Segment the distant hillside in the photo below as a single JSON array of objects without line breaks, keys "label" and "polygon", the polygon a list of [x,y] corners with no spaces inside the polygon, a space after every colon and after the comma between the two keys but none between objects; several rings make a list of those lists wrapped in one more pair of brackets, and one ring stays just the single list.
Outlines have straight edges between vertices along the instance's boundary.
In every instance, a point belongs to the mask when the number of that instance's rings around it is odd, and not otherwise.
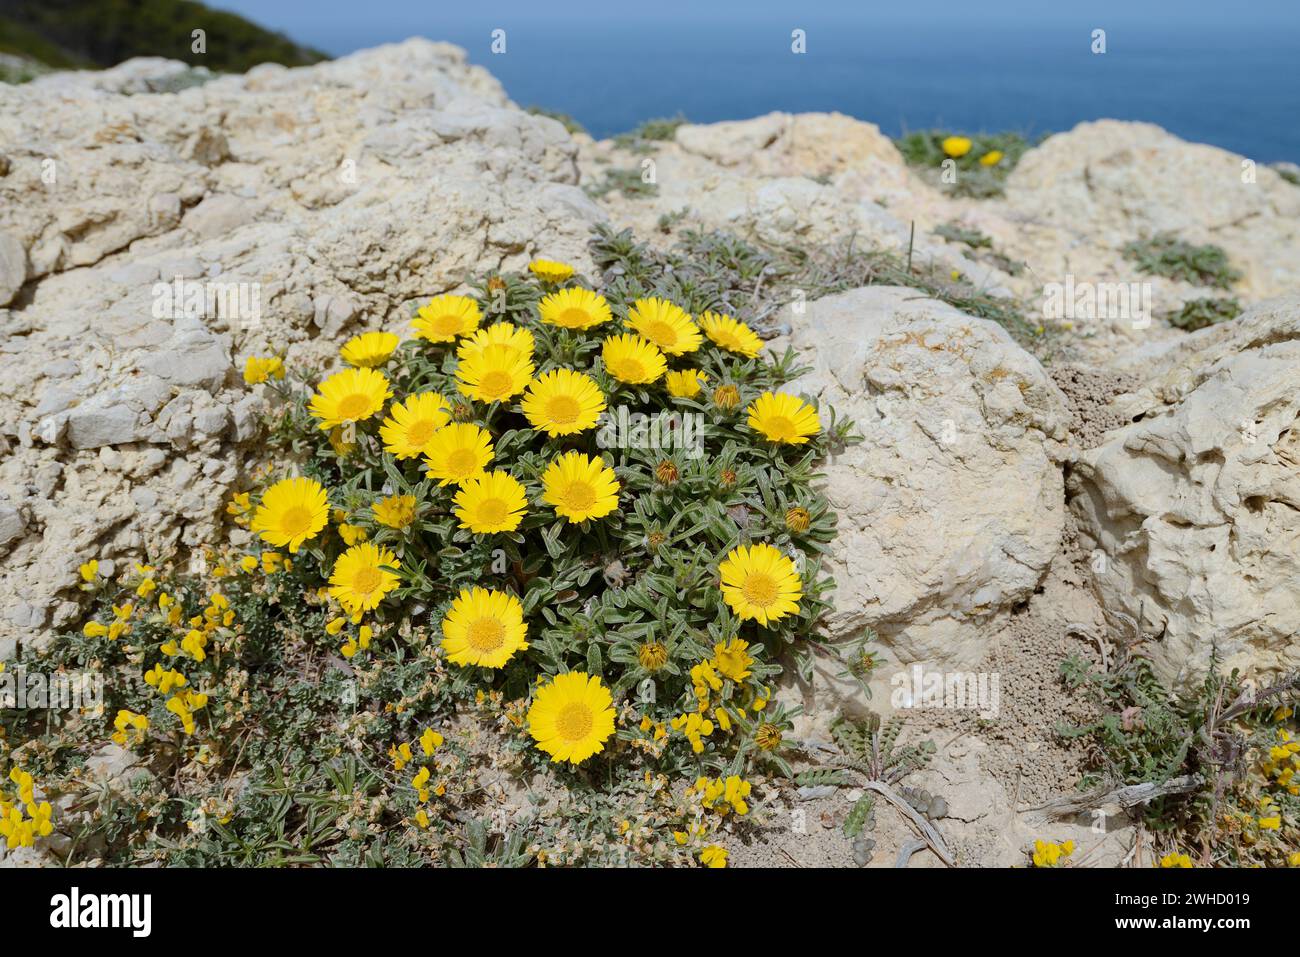
[{"label": "distant hillside", "polygon": [[[296,43],[284,36],[267,30],[235,14],[214,10],[191,0],[5,0],[0,5],[0,53],[15,54],[57,68],[82,67],[109,67],[135,56],[158,56],[179,60],[221,72],[242,72],[259,63],[272,62],[293,66],[314,63],[328,58],[324,53]],[[193,30],[205,30],[206,53],[193,53]]]}]

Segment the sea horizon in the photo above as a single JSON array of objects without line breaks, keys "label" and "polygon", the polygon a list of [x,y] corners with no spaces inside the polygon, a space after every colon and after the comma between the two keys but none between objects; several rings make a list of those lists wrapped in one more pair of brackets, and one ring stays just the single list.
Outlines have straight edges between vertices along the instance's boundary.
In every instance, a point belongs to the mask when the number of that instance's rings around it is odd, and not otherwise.
[{"label": "sea horizon", "polygon": [[[679,116],[701,123],[748,118],[772,112],[840,112],[875,124],[892,137],[914,129],[942,128],[970,132],[1018,131],[1031,139],[1104,117],[1154,123],[1185,139],[1220,146],[1261,162],[1300,161],[1300,128],[1292,122],[1299,95],[1300,22],[1245,20],[1230,25],[1151,19],[1091,27],[1088,16],[1016,22],[949,19],[929,23],[865,16],[701,17],[684,23],[657,18],[542,18],[518,15],[385,14],[385,3],[364,23],[307,14],[295,6],[232,1],[218,3],[334,56],[419,35],[463,46],[472,62],[490,70],[517,104],[569,114],[598,139],[631,129],[648,119]],[[803,30],[806,53],[792,53],[792,31]],[[1093,29],[1105,29],[1105,52],[1094,52]]]}]

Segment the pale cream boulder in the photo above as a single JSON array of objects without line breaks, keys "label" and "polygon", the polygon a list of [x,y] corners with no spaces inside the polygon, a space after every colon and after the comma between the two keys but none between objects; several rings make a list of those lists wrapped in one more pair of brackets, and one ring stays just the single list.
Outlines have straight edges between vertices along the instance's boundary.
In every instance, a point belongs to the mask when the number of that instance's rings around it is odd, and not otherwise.
[{"label": "pale cream boulder", "polygon": [[1093,564],[1095,585],[1105,607],[1138,620],[1145,650],[1169,684],[1183,685],[1201,678],[1216,653],[1225,669],[1239,667],[1262,680],[1300,668],[1300,393],[1300,299],[1294,297],[1254,306],[1237,320],[1198,332],[1154,361],[1141,388],[1113,403],[1132,423],[1108,434],[1103,444],[1082,454],[1071,480],[1071,507],[1096,554]]},{"label": "pale cream boulder", "polygon": [[872,286],[810,302],[802,314],[791,312],[789,342],[813,369],[785,389],[815,396],[820,406],[852,419],[865,440],[831,456],[823,467],[825,492],[838,515],[838,534],[832,546],[833,607],[824,624],[833,639],[851,638],[872,627],[898,663],[924,662],[939,668],[964,668],[978,664],[1001,616],[1032,593],[1059,547],[1065,515],[1060,463],[1067,453],[1068,421],[1064,398],[1035,359],[1017,345],[1003,328],[905,288]]}]

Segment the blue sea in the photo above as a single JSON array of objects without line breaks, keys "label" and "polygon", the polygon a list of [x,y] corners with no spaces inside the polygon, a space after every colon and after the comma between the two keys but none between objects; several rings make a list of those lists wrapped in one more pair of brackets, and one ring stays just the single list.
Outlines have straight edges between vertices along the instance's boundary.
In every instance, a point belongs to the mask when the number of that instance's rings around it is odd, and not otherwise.
[{"label": "blue sea", "polygon": [[[1015,16],[969,16],[987,5],[933,0],[933,17],[925,11],[874,13],[868,4],[783,4],[779,9],[654,3],[643,9],[606,4],[508,5],[467,12],[462,5],[397,3],[373,0],[360,9],[354,3],[216,0],[221,5],[334,55],[416,35],[456,42],[500,80],[513,100],[570,114],[599,138],[630,129],[649,118],[683,115],[696,123],[745,118],[772,111],[837,111],[872,121],[889,134],[939,127],[969,132],[1016,130],[1033,137],[1101,117],[1151,121],[1188,140],[1215,144],[1262,162],[1300,158],[1300,3],[1240,5],[1154,2],[1112,5],[1107,16],[1076,13],[1045,0]],[[794,29],[804,30],[806,53],[791,52]],[[505,30],[505,52],[492,53],[492,32]],[[1093,52],[1095,29],[1105,29],[1105,53]]]}]

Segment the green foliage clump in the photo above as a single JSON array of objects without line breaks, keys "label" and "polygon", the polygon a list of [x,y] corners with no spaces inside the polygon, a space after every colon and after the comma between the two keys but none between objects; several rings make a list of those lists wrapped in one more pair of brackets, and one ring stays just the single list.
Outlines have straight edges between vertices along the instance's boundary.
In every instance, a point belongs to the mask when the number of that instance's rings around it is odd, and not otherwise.
[{"label": "green foliage clump", "polygon": [[[982,199],[1003,195],[1006,178],[1015,167],[1024,153],[1034,145],[1019,133],[973,134],[965,136],[942,130],[910,131],[894,141],[906,162],[933,185],[954,195]],[[945,141],[955,137],[970,141],[970,149],[962,155],[954,157],[944,150]],[[954,182],[945,182],[943,175],[944,163],[951,158],[956,175]]]},{"label": "green foliage clump", "polygon": [[560,122],[570,134],[587,133],[585,127],[571,115],[560,111],[553,110],[537,105],[528,106],[526,111],[530,114],[544,116]]},{"label": "green foliage clump", "polygon": [[604,171],[602,178],[598,182],[587,184],[584,188],[588,194],[594,198],[601,198],[616,190],[629,199],[642,198],[657,195],[658,187],[656,183],[648,181],[640,168],[611,168]]},{"label": "green foliage clump", "polygon": [[655,143],[665,142],[674,139],[677,129],[688,122],[684,115],[679,114],[671,118],[658,118],[646,120],[633,130],[617,135],[613,138],[616,145],[623,149],[638,153],[649,152]]},{"label": "green foliage clump", "polygon": [[1293,860],[1300,834],[1300,760],[1294,709],[1300,697],[1300,674],[1293,674],[1259,690],[1247,684],[1236,669],[1225,676],[1215,655],[1203,681],[1181,693],[1173,693],[1158,680],[1147,658],[1126,650],[1112,667],[1102,670],[1075,656],[1061,663],[1061,675],[1067,689],[1085,693],[1100,710],[1100,718],[1085,725],[1058,727],[1061,737],[1085,739],[1091,746],[1095,767],[1079,783],[1080,790],[1102,793],[1124,786],[1150,786],[1140,805],[1145,826],[1156,835],[1162,853],[1193,852],[1205,866],[1283,866]]},{"label": "green foliage clump", "polygon": [[1162,232],[1148,239],[1132,241],[1124,246],[1122,252],[1124,257],[1135,264],[1140,272],[1209,287],[1228,289],[1242,274],[1231,267],[1226,252],[1220,247],[1212,244],[1196,245],[1187,242],[1168,232]]},{"label": "green foliage clump", "polygon": [[1239,301],[1234,297],[1209,297],[1189,300],[1176,312],[1168,316],[1169,323],[1175,327],[1191,332],[1236,318],[1242,311]]}]

